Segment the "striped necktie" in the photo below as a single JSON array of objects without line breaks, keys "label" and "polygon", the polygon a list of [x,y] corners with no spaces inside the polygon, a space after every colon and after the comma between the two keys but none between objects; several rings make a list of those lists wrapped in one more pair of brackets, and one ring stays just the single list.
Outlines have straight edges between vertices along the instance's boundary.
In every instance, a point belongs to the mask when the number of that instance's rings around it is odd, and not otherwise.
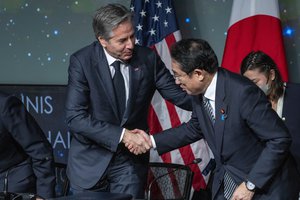
[{"label": "striped necktie", "polygon": [[227,172],[225,172],[224,177],[224,195],[225,199],[230,200],[237,186],[237,185],[234,181],[229,175]]},{"label": "striped necktie", "polygon": [[215,117],[213,109],[209,101],[210,101],[209,99],[204,96],[203,95],[202,102],[204,107],[206,111],[209,116],[212,123],[214,126],[215,121]]},{"label": "striped necktie", "polygon": [[[225,172],[224,177],[224,195],[225,199],[230,200],[237,186],[237,185],[234,181],[229,175],[227,172]],[[209,101],[209,99],[204,96],[203,97],[203,105],[209,116],[211,120],[213,125],[214,125],[215,121],[215,117],[213,109]]]}]

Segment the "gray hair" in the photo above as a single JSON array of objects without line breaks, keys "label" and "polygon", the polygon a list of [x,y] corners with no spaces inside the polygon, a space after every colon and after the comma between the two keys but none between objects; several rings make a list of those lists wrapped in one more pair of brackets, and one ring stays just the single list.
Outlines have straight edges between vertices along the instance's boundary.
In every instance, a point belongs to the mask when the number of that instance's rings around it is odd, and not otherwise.
[{"label": "gray hair", "polygon": [[104,38],[105,40],[109,40],[112,36],[112,33],[113,29],[123,22],[128,21],[133,21],[133,13],[124,6],[120,4],[109,4],[107,5],[96,10],[96,11],[93,18],[93,26],[95,37],[97,38],[100,36]]}]

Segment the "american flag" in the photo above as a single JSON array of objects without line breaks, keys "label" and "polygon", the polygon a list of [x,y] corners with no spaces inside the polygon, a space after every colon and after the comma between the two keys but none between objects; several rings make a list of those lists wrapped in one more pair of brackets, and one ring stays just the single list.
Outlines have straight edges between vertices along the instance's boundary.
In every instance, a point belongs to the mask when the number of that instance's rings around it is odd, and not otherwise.
[{"label": "american flag", "polygon": [[[170,46],[175,42],[181,40],[181,34],[177,27],[175,12],[171,0],[132,0],[130,7],[131,11],[134,12],[134,16],[136,43],[138,45],[150,47],[158,53],[169,70],[171,70],[171,59],[169,51]],[[201,173],[206,168],[212,156],[211,152],[207,144],[204,140],[200,140],[200,141],[165,154],[160,157],[155,151],[150,151],[150,162],[161,162],[185,164],[191,163],[196,158],[202,158],[202,162],[197,165],[190,165],[190,167],[194,173],[193,189],[198,190],[201,188],[206,188],[206,184],[208,180],[210,173]],[[154,134],[163,130],[180,125],[180,124],[189,120],[191,113],[183,110],[175,106],[162,98],[158,92],[156,91],[149,111],[148,122],[150,129],[150,134]]]}]

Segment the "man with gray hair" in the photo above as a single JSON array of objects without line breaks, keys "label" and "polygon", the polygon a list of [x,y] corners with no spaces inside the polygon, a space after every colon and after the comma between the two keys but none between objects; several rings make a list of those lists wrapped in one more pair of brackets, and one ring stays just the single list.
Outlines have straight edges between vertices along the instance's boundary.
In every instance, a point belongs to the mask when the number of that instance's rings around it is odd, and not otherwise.
[{"label": "man with gray hair", "polygon": [[[70,58],[68,88],[66,102],[66,116],[68,125],[72,133],[72,139],[69,154],[67,173],[70,179],[72,192],[95,191],[108,191],[114,193],[124,193],[131,194],[135,198],[144,198],[144,189],[147,177],[149,153],[145,153],[150,147],[151,142],[146,139],[146,135],[133,134],[135,129],[148,130],[147,120],[149,105],[156,89],[163,97],[180,107],[188,110],[192,109],[189,96],[176,84],[174,79],[157,54],[150,49],[145,47],[135,46],[135,39],[132,13],[124,6],[117,4],[110,4],[97,10],[93,19],[93,27],[97,41],[73,54]],[[134,155],[125,147],[124,143],[141,147],[142,155]]]}]

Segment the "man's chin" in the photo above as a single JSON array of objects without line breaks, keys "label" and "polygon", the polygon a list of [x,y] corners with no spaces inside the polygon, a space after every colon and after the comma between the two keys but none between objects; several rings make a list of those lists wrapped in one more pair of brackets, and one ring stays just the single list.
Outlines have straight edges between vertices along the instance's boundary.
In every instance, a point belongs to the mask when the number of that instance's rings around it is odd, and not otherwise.
[{"label": "man's chin", "polygon": [[189,92],[186,88],[182,88],[182,92],[183,91],[189,94]]},{"label": "man's chin", "polygon": [[194,95],[194,93],[186,89],[183,89],[183,91],[187,93],[189,95]]},{"label": "man's chin", "polygon": [[132,58],[132,54],[128,55],[130,54],[123,56],[122,60],[127,61],[131,59]]}]

